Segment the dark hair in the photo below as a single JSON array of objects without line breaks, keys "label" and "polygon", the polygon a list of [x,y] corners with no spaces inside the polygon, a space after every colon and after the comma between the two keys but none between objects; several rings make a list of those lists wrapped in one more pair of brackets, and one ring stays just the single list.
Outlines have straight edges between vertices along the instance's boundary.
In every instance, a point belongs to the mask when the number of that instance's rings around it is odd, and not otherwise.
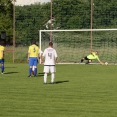
[{"label": "dark hair", "polygon": [[53,43],[51,42],[49,42],[49,46],[53,46]]},{"label": "dark hair", "polygon": [[32,44],[36,44],[36,40],[33,39],[32,42]]}]

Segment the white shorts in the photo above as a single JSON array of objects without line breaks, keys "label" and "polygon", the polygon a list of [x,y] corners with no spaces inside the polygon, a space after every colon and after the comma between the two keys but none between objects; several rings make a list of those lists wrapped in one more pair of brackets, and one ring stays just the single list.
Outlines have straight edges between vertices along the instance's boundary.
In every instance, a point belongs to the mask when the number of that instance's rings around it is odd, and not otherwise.
[{"label": "white shorts", "polygon": [[54,66],[44,66],[44,72],[47,73],[51,72],[52,73],[56,72],[56,67]]}]

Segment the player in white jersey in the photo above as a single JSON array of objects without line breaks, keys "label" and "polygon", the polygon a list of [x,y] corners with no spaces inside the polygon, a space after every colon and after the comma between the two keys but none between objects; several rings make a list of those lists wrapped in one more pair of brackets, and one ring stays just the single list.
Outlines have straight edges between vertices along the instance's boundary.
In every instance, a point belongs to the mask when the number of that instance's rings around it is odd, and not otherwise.
[{"label": "player in white jersey", "polygon": [[53,47],[53,43],[51,42],[49,42],[49,47],[45,49],[43,54],[42,57],[42,63],[44,58],[45,58],[44,67],[44,84],[48,83],[47,82],[47,75],[50,71],[51,75],[51,83],[54,84],[54,82],[55,74],[54,74],[56,70],[55,71],[55,67],[57,60],[58,56],[57,58],[57,53],[55,49]]}]

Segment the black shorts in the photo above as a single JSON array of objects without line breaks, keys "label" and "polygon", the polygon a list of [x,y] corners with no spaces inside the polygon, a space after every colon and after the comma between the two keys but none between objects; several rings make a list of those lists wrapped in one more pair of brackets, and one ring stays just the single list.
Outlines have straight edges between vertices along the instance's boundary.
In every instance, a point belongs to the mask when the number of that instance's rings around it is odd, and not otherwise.
[{"label": "black shorts", "polygon": [[92,59],[88,59],[87,56],[83,58],[86,60],[90,60]]}]

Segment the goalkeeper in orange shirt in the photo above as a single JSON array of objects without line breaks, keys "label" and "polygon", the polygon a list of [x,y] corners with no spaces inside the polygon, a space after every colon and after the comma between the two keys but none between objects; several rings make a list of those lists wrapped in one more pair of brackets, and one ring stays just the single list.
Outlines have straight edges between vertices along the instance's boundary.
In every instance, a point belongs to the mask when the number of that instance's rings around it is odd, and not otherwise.
[{"label": "goalkeeper in orange shirt", "polygon": [[103,65],[105,64],[100,60],[98,56],[98,52],[97,51],[95,52],[90,52],[92,53],[87,56],[81,59],[80,63],[81,63],[85,60],[86,60],[88,61],[84,64],[88,64],[92,62],[92,60],[93,60],[97,59],[100,64]]}]

